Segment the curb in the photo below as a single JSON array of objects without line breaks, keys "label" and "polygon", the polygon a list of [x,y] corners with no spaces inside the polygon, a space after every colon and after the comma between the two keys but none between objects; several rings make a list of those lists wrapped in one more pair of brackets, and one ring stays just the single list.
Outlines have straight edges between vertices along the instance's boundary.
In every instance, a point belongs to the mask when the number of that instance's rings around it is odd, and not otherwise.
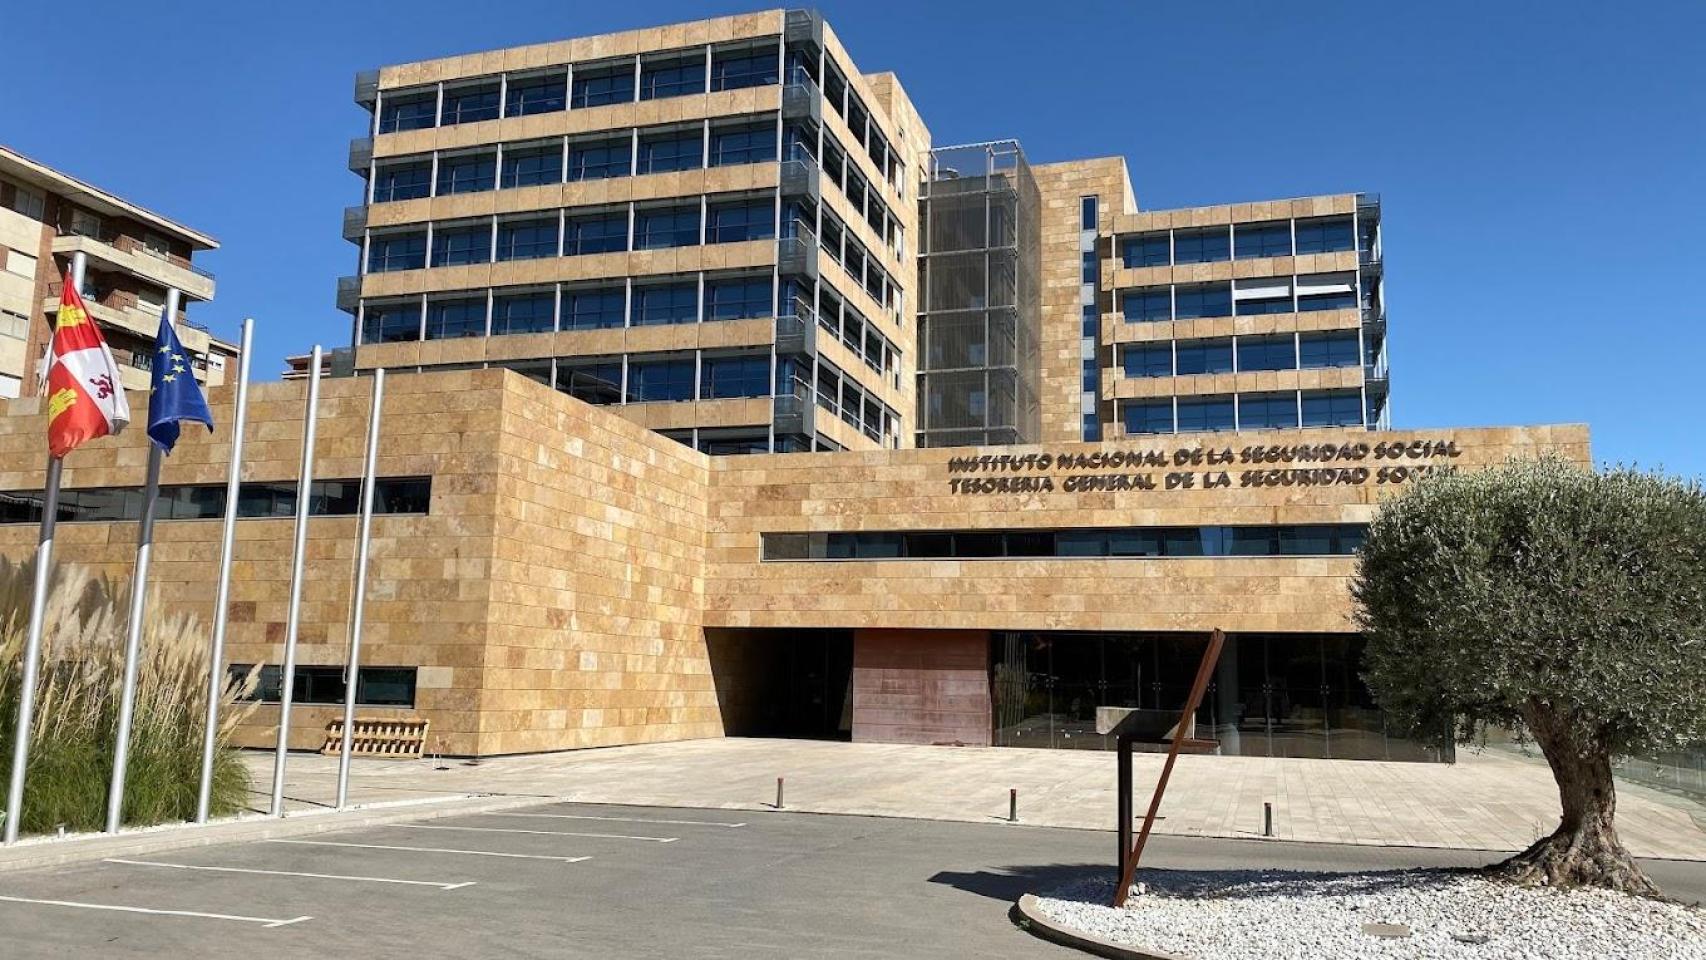
[{"label": "curb", "polygon": [[1019,927],[1042,939],[1111,960],[1190,960],[1184,957],[1147,948],[1117,944],[1063,925],[1045,916],[1035,895],[1025,894],[1019,898],[1009,914],[1010,919]]},{"label": "curb", "polygon": [[0,874],[97,861],[105,858],[317,834],[453,816],[476,814],[552,802],[554,798],[543,796],[477,795],[458,798],[390,803],[343,811],[315,811],[282,818],[256,817],[200,825],[188,823],[138,829],[114,835],[88,834],[62,839],[37,839],[0,851]]}]

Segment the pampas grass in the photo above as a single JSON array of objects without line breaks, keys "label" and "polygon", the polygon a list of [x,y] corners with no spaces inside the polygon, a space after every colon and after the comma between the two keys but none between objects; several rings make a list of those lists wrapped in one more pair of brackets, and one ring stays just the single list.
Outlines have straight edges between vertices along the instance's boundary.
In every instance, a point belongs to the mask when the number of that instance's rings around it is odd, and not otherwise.
[{"label": "pampas grass", "polygon": [[[59,563],[54,570],[47,605],[23,809],[22,832],[49,832],[62,823],[72,830],[99,830],[104,823],[122,681],[128,590],[79,566]],[[194,616],[164,613],[156,597],[151,597],[144,631],[126,781],[124,819],[127,824],[153,824],[193,818],[199,784],[209,662],[209,630]],[[16,722],[34,564],[0,560],[0,766],[9,767]],[[246,770],[228,745],[231,733],[254,707],[237,699],[256,682],[253,673],[241,683],[228,684],[223,695],[213,783],[212,814],[220,815],[238,810],[249,788]]]}]

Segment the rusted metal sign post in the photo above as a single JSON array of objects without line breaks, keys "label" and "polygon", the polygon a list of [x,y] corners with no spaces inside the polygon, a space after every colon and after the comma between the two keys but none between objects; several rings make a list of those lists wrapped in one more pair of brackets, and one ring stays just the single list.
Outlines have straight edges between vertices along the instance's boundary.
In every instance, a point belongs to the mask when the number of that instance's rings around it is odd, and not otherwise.
[{"label": "rusted metal sign post", "polygon": [[[1194,735],[1195,715],[1218,662],[1224,643],[1224,633],[1216,628],[1211,635],[1185,706],[1169,733],[1165,724],[1171,715],[1155,710],[1131,710],[1106,732],[1117,736],[1118,758],[1118,802],[1119,881],[1113,899],[1113,906],[1124,906],[1143,850],[1158,814],[1161,802],[1177,757],[1182,752],[1207,753],[1219,746],[1217,741],[1196,739]],[[1156,742],[1170,739],[1170,747],[1140,832],[1134,845],[1132,839],[1133,790],[1132,780],[1133,746],[1136,742]]]}]

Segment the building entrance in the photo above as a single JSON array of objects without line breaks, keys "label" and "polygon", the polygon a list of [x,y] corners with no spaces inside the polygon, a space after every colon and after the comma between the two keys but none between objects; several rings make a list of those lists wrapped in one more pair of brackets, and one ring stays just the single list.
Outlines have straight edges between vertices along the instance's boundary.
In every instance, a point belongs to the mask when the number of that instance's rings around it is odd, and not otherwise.
[{"label": "building entrance", "polygon": [[851,739],[853,635],[849,630],[707,629],[706,638],[725,734],[729,736],[843,740]]}]

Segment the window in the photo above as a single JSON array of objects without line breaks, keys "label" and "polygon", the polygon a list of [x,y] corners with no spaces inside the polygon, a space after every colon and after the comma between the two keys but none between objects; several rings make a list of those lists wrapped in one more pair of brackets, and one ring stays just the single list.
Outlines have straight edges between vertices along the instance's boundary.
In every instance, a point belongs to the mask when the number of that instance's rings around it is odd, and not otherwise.
[{"label": "window", "polygon": [[776,132],[773,123],[730,127],[713,128],[711,134],[710,166],[719,166],[776,161]]},{"label": "window", "polygon": [[1096,230],[1098,225],[1098,198],[1094,196],[1086,196],[1081,198],[1081,230]]},{"label": "window", "polygon": [[768,354],[725,357],[706,357],[702,369],[702,396],[707,399],[753,397],[765,397],[770,395],[770,359]]},{"label": "window", "polygon": [[1170,320],[1172,314],[1171,291],[1168,286],[1158,286],[1132,289],[1124,291],[1121,298],[1122,311],[1126,320],[1130,322]]},{"label": "window", "polygon": [[432,266],[437,267],[489,262],[492,236],[490,226],[483,225],[453,228],[447,227],[436,229],[433,234]]},{"label": "window", "polygon": [[435,127],[437,107],[437,95],[435,91],[421,94],[383,97],[380,120],[378,129],[380,133],[387,133]]},{"label": "window", "polygon": [[426,234],[420,233],[374,235],[370,239],[368,263],[367,269],[369,273],[375,273],[424,268],[426,264]]},{"label": "window", "polygon": [[[64,490],[60,493],[60,522],[107,522],[140,520],[143,506],[143,490],[134,486]],[[156,511],[159,520],[222,519],[226,507],[225,483],[161,486]],[[258,519],[294,516],[297,484],[291,481],[240,484],[237,514],[240,519]],[[430,477],[381,477],[376,481],[374,510],[375,514],[426,514],[430,503]],[[355,515],[359,508],[360,479],[316,480],[310,487],[309,513],[313,516]],[[44,495],[38,489],[0,493],[0,523],[40,523]]]},{"label": "window", "polygon": [[486,302],[485,297],[438,301],[429,301],[427,308],[426,329],[426,339],[450,339],[466,337],[484,336],[486,332]]},{"label": "window", "polygon": [[[357,673],[356,703],[368,706],[411,707],[415,705],[417,667],[358,667]],[[347,694],[344,666],[296,666],[291,690],[293,703],[314,704],[342,704]],[[282,702],[282,666],[266,665],[259,668],[255,686],[244,699],[250,702]],[[228,666],[229,683],[236,684],[245,683],[255,669],[255,665],[233,663]]]},{"label": "window", "polygon": [[1307,369],[1331,367],[1354,366],[1360,362],[1358,333],[1352,331],[1322,333],[1303,333],[1299,339],[1300,367]]},{"label": "window", "polygon": [[632,63],[603,68],[576,68],[573,72],[572,107],[579,108],[630,102],[634,99],[634,77]]},{"label": "window", "polygon": [[1290,256],[1292,251],[1290,225],[1288,220],[1260,223],[1238,224],[1234,227],[1235,243],[1235,255],[1237,259]]},{"label": "window", "polygon": [[[4,257],[4,268],[6,272],[31,280],[35,278],[36,269],[38,264],[38,257],[18,250],[0,250]],[[161,308],[161,304],[157,302],[151,306],[142,299],[148,294],[138,292],[138,305],[147,312],[157,314]]]},{"label": "window", "polygon": [[698,319],[697,283],[678,283],[676,284],[635,286],[633,291],[634,303],[633,326],[695,323]]},{"label": "window", "polygon": [[565,110],[567,79],[561,74],[534,78],[511,78],[507,86],[505,116],[523,116]]},{"label": "window", "polygon": [[1173,403],[1170,399],[1126,403],[1122,409],[1126,434],[1150,434],[1171,433],[1174,429]]},{"label": "window", "polygon": [[563,154],[560,146],[504,150],[501,183],[503,189],[557,183],[561,182]]},{"label": "window", "polygon": [[1276,428],[1293,429],[1298,426],[1298,413],[1297,396],[1293,391],[1272,393],[1246,394],[1239,397],[1239,425],[1241,429],[1257,429]]},{"label": "window", "polygon": [[439,163],[437,194],[441,196],[494,189],[496,153],[477,153],[442,157]]},{"label": "window", "polygon": [[362,341],[367,344],[392,342],[417,341],[421,338],[421,305],[417,302],[381,304],[369,303],[363,307],[363,326]]},{"label": "window", "polygon": [[627,402],[683,401],[694,399],[694,360],[689,358],[636,362],[629,363]]},{"label": "window", "polygon": [[1351,426],[1360,427],[1364,425],[1361,393],[1356,390],[1339,390],[1335,391],[1305,391],[1302,395],[1302,425],[1308,427],[1337,426]]},{"label": "window", "polygon": [[1231,258],[1228,227],[1212,227],[1199,229],[1174,231],[1174,262],[1178,264],[1189,264],[1224,261]]},{"label": "window", "polygon": [[1122,264],[1127,268],[1136,268],[1168,265],[1171,259],[1169,235],[1164,231],[1121,238]]},{"label": "window", "polygon": [[621,327],[625,324],[626,294],[624,287],[568,289],[563,293],[561,330],[582,330]]},{"label": "window", "polygon": [[[69,233],[77,235],[91,237],[99,239],[104,235],[104,225],[101,217],[89,211],[73,207],[69,213]],[[65,209],[62,203],[60,209]]]},{"label": "window", "polygon": [[557,255],[559,223],[556,218],[500,222],[498,226],[497,249],[497,261],[505,261],[553,257]]},{"label": "window", "polygon": [[1177,348],[1178,375],[1211,374],[1233,371],[1233,346],[1230,339],[1181,342]]},{"label": "window", "polygon": [[430,162],[410,162],[409,163],[382,165],[376,169],[373,202],[391,202],[429,197],[432,183]]},{"label": "window", "polygon": [[557,390],[590,404],[612,404],[621,402],[622,366],[620,361],[560,361],[557,373]]},{"label": "window", "polygon": [[716,91],[737,89],[778,83],[779,52],[773,47],[750,50],[719,52],[713,53],[711,76],[711,90]]},{"label": "window", "polygon": [[1181,398],[1178,402],[1178,431],[1185,432],[1231,430],[1235,425],[1234,402],[1231,396],[1197,398]]},{"label": "window", "polygon": [[765,561],[938,559],[992,559],[1026,557],[1167,557],[1292,555],[1297,556],[1344,556],[1353,554],[1366,536],[1366,526],[1357,524],[1311,525],[1075,528],[1071,529],[881,531],[761,534],[761,558]]},{"label": "window", "polygon": [[1241,337],[1237,344],[1238,370],[1242,372],[1259,371],[1291,370],[1297,368],[1295,345],[1291,334],[1268,337]]},{"label": "window", "polygon": [[704,453],[712,455],[740,455],[770,452],[770,443],[767,433],[749,434],[738,433],[709,435],[702,430],[696,448]]},{"label": "window", "polygon": [[654,208],[637,211],[634,245],[635,250],[657,249],[694,245],[700,243],[700,210],[697,203],[689,206]]},{"label": "window", "polygon": [[775,208],[773,200],[765,200],[713,205],[708,209],[707,242],[714,243],[769,239],[775,236]]},{"label": "window", "polygon": [[1298,255],[1347,251],[1355,249],[1352,217],[1329,217],[1298,220],[1296,224],[1296,247]]},{"label": "window", "polygon": [[497,335],[549,332],[554,329],[556,299],[554,294],[549,292],[496,296],[493,301],[492,334]]},{"label": "window", "polygon": [[1092,251],[1086,251],[1081,254],[1081,282],[1088,284],[1096,282],[1098,274],[1096,254]]},{"label": "window", "polygon": [[567,177],[570,182],[628,176],[631,171],[631,143],[628,137],[569,144]]},{"label": "window", "polygon": [[698,130],[689,130],[641,137],[639,143],[638,172],[642,174],[698,169],[702,166],[703,154],[703,134]]},{"label": "window", "polygon": [[28,218],[41,221],[45,218],[45,194],[37,190],[21,185],[13,185],[14,194],[9,206],[14,211]]},{"label": "window", "polygon": [[647,100],[694,94],[705,93],[705,63],[702,55],[695,58],[643,63],[641,68],[640,99]]},{"label": "window", "polygon": [[1099,318],[1095,304],[1091,303],[1081,304],[1081,337],[1095,339],[1099,333]]},{"label": "window", "polygon": [[1175,291],[1177,319],[1230,316],[1232,311],[1231,285],[1224,283],[1179,285]]},{"label": "window", "polygon": [[1171,343],[1129,346],[1124,349],[1122,358],[1125,374],[1129,377],[1158,377],[1171,376],[1173,372],[1173,356]]},{"label": "window", "polygon": [[719,279],[706,282],[705,319],[709,321],[769,317],[774,314],[772,299],[772,280],[768,275],[758,277]]},{"label": "window", "polygon": [[499,112],[499,87],[493,84],[475,87],[447,88],[444,92],[443,110],[441,125],[448,125],[497,119]]},{"label": "window", "polygon": [[624,251],[628,249],[628,218],[626,210],[593,215],[574,217],[565,220],[563,256],[573,256]]},{"label": "window", "polygon": [[1301,312],[1348,309],[1352,309],[1358,306],[1355,291],[1349,289],[1308,295],[1299,295],[1297,310]]}]

